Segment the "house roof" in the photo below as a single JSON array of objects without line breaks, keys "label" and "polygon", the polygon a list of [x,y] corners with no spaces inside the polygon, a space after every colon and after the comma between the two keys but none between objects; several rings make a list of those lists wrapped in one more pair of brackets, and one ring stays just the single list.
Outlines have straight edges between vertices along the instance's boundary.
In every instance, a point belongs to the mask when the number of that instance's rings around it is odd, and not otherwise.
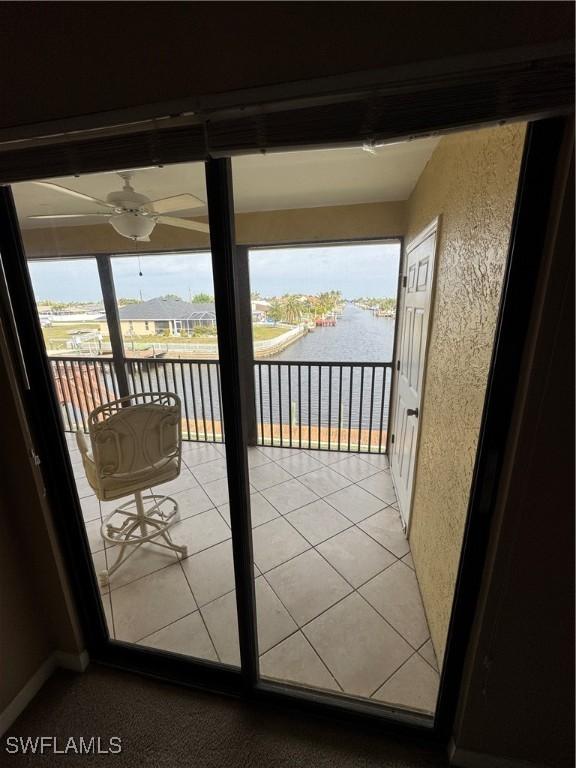
[{"label": "house roof", "polygon": [[196,304],[181,300],[161,298],[154,298],[147,301],[127,305],[119,309],[119,320],[172,320],[195,319],[215,319],[215,308],[213,303],[201,304]]}]

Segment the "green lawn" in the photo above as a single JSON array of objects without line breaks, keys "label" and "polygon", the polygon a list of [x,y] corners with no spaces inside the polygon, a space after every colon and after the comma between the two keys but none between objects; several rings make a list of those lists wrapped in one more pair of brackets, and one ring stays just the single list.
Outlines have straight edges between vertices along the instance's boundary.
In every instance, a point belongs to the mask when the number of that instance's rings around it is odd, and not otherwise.
[{"label": "green lawn", "polygon": [[285,326],[273,326],[253,325],[253,337],[254,341],[263,341],[275,338],[290,329]]},{"label": "green lawn", "polygon": [[95,323],[63,323],[41,328],[42,329],[45,340],[67,340],[71,338],[71,332],[77,332],[97,330],[99,329],[99,324]]},{"label": "green lawn", "polygon": [[[215,333],[214,335],[207,336],[184,336],[178,337],[159,335],[154,335],[138,336],[133,338],[134,342],[140,344],[165,344],[176,343],[213,344],[217,343],[217,337]],[[262,341],[272,339],[286,332],[287,327],[277,326],[269,326],[253,325],[253,337],[254,341]],[[123,339],[128,346],[132,340],[132,337]]]},{"label": "green lawn", "polygon": [[[71,339],[71,333],[76,332],[99,330],[99,323],[63,323],[41,328],[43,333],[47,348],[65,348],[65,342]],[[126,337],[124,341],[128,349],[132,340],[137,344],[165,344],[176,343],[213,344],[217,342],[217,335],[209,336],[175,337],[160,335],[148,335],[144,336]],[[262,341],[272,339],[286,332],[287,326],[253,325],[253,341]],[[103,341],[108,342],[108,337],[104,334]]]},{"label": "green lawn", "polygon": [[72,339],[71,332],[94,331],[99,331],[99,324],[95,323],[63,323],[41,328],[47,349],[66,349],[66,342]]}]

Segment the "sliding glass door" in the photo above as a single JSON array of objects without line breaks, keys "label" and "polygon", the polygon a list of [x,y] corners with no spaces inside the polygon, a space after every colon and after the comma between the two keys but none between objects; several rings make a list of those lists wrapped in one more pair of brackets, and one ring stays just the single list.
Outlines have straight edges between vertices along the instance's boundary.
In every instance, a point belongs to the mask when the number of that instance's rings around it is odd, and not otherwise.
[{"label": "sliding glass door", "polygon": [[[55,511],[64,521],[82,513],[82,532],[88,547],[110,640],[180,654],[191,658],[234,667],[240,665],[228,489],[228,476],[218,340],[221,329],[215,302],[204,164],[196,163],[14,184],[13,192],[48,365],[78,502],[77,506],[62,498]],[[123,397],[176,394],[179,405],[179,471],[166,482],[153,466],[138,469],[151,475],[145,494],[168,496],[178,511],[168,527],[168,537],[180,551],[166,547],[166,537],[150,537],[142,543],[131,534],[126,544],[122,532],[109,536],[112,512],[135,497],[133,493],[113,501],[102,497],[82,456],[78,434],[84,437],[91,453],[91,414]]]},{"label": "sliding glass door", "polygon": [[[432,712],[439,680],[434,660],[424,655],[430,636],[388,467],[389,413],[401,242],[392,227],[375,226],[369,200],[376,194],[365,154],[358,150],[341,153],[306,152],[264,160],[256,157],[119,171],[17,184],[13,192],[54,401],[66,448],[74,499],[61,499],[55,512],[62,520],[79,519],[79,540],[70,544],[85,552],[111,644],[177,656],[183,662],[239,671],[248,687],[275,685],[364,701],[373,708],[398,704],[426,715]],[[93,412],[102,413],[119,399],[178,397],[179,471],[166,482],[150,480],[144,498],[168,496],[177,511],[168,528],[168,539],[124,537],[114,512],[121,504],[134,516],[133,493],[114,500],[101,496],[83,454],[83,439],[92,452]],[[416,670],[400,702],[396,695],[395,674],[407,664]],[[391,612],[382,601],[399,590],[409,595],[410,616],[399,606]],[[422,165],[434,147],[426,141],[413,150]],[[345,186],[352,167],[364,184]]]},{"label": "sliding glass door", "polygon": [[247,436],[256,586],[259,668],[262,684],[287,686],[361,701],[372,708],[387,705],[431,715],[435,709],[439,676],[422,599],[389,468],[390,405],[401,250],[393,201],[403,197],[408,178],[424,167],[438,141],[428,139],[412,143],[409,154],[401,145],[372,156],[357,148],[242,156],[233,160],[236,228],[241,244],[239,258],[248,275],[254,388],[251,433]]}]

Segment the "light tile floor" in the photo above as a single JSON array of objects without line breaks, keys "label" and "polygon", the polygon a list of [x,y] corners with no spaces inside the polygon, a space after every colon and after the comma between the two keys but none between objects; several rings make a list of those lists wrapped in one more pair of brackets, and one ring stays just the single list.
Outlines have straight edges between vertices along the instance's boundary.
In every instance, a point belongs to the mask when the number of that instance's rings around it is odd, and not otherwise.
[{"label": "light tile floor", "polygon": [[[255,583],[261,674],[267,677],[371,699],[424,712],[434,712],[439,674],[408,542],[402,529],[386,456],[261,447],[249,449]],[[188,557],[180,561],[174,554],[151,545],[141,547],[112,577],[110,586],[101,591],[111,637],[232,665],[240,664],[224,445],[184,443],[182,473],[177,479],[156,489],[179,500],[180,520],[171,530],[174,542],[188,544]],[[115,555],[100,538],[101,519],[114,507],[113,503],[100,504],[89,488],[72,435],[67,435],[70,453],[96,572],[112,564]]]}]

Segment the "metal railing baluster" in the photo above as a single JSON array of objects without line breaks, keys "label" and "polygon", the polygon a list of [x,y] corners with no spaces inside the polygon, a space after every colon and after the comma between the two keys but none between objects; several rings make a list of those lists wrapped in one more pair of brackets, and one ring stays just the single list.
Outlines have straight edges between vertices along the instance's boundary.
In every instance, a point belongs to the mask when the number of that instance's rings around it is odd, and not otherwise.
[{"label": "metal railing baluster", "polygon": [[338,409],[338,435],[337,450],[341,450],[341,438],[342,416],[342,389],[343,371],[343,367],[341,364],[339,367],[339,386]]},{"label": "metal railing baluster", "polygon": [[348,394],[349,401],[348,408],[348,437],[347,450],[350,451],[351,443],[352,412],[352,403],[353,381],[353,366],[350,365],[349,387]]},{"label": "metal railing baluster", "polygon": [[220,427],[220,442],[224,443],[225,441],[224,425],[222,403],[221,379],[220,376],[220,368],[219,364],[215,364],[216,375],[217,381],[218,405],[219,410],[218,412]]},{"label": "metal railing baluster", "polygon": [[272,404],[272,388],[271,371],[271,367],[269,362],[267,368],[268,374],[268,388],[269,410],[269,421],[271,432],[271,445],[274,445],[274,428]]},{"label": "metal railing baluster", "polygon": [[261,437],[261,443],[265,446],[264,424],[263,403],[264,402],[262,384],[262,365],[259,363],[257,363],[258,373],[258,380],[259,384],[258,395],[260,410]]},{"label": "metal railing baluster", "polygon": [[311,374],[312,366],[308,366],[308,448],[311,449]]},{"label": "metal railing baluster", "polygon": [[293,422],[292,399],[292,367],[289,362],[287,366],[288,376],[288,399],[289,413],[288,417],[289,435],[289,446],[292,447],[293,445]]},{"label": "metal railing baluster", "polygon": [[204,431],[204,442],[207,442],[207,440],[206,410],[204,404],[204,387],[202,365],[201,363],[198,363],[199,381],[200,395],[202,414],[202,419]]},{"label": "metal railing baluster", "polygon": [[321,450],[321,439],[322,421],[321,417],[322,411],[321,405],[322,393],[322,365],[318,365],[318,449]]},{"label": "metal railing baluster", "polygon": [[57,361],[52,361],[52,374],[55,382],[60,381],[60,393],[62,397],[62,401],[61,405],[68,427],[68,431],[73,432],[72,424],[68,410],[65,387],[68,387],[67,380],[63,381],[61,372]]},{"label": "metal railing baluster", "polygon": [[283,419],[282,396],[282,363],[277,368],[278,397],[279,409],[280,436],[280,445],[283,446]]},{"label": "metal railing baluster", "polygon": [[375,366],[371,366],[370,401],[369,425],[368,440],[368,452],[371,452],[372,435],[373,417],[374,398],[375,382]]},{"label": "metal railing baluster", "polygon": [[215,425],[214,418],[213,397],[212,386],[211,367],[212,363],[207,363],[208,392],[209,392],[210,415],[210,419],[212,424],[212,441],[215,441]]},{"label": "metal railing baluster", "polygon": [[191,362],[188,365],[190,377],[191,392],[192,400],[195,429],[196,441],[200,440],[199,439],[198,420],[197,416],[196,395],[194,383],[194,375]]},{"label": "metal railing baluster", "polygon": [[[392,363],[356,362],[280,361],[254,361],[256,382],[256,416],[259,421],[259,443],[322,450],[379,453],[386,452],[385,431],[388,427]],[[126,377],[131,391],[173,391],[182,398],[187,439],[198,442],[224,442],[224,432],[220,370],[218,361],[124,358]],[[53,377],[60,380],[62,415],[66,432],[80,427],[86,429],[88,412],[97,405],[119,397],[115,360],[80,356],[52,357],[50,361]],[[360,369],[359,385],[355,389],[356,369]],[[308,437],[303,439],[303,428],[307,421]],[[368,431],[367,442],[363,442],[365,427]],[[284,429],[285,418],[288,425],[287,436]],[[324,423],[328,434],[324,440]],[[337,437],[331,433],[337,428]]]},{"label": "metal railing baluster", "polygon": [[299,448],[302,448],[302,387],[301,366],[299,363],[297,367],[298,373],[298,418],[299,430],[298,434],[299,438]]}]

